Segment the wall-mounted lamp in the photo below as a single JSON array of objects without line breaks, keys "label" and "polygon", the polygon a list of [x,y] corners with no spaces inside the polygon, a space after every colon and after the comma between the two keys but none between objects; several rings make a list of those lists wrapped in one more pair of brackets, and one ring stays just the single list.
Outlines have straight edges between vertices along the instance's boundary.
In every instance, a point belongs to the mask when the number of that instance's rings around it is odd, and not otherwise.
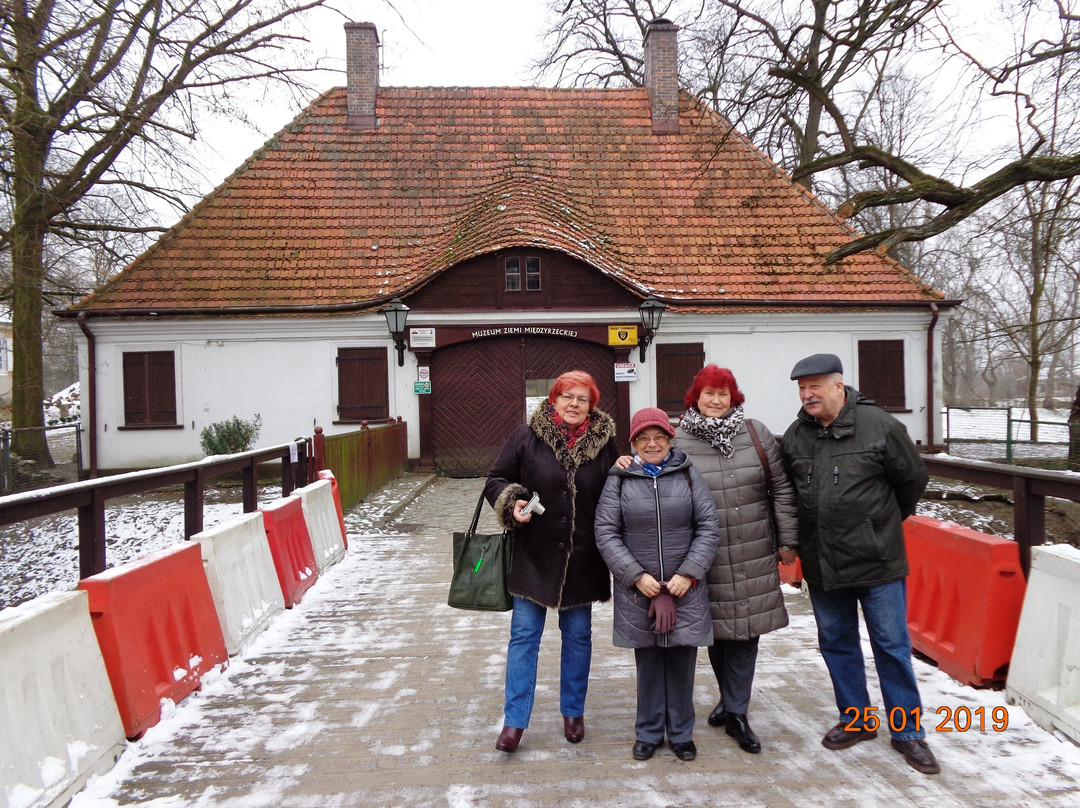
[{"label": "wall-mounted lamp", "polygon": [[658,331],[663,313],[667,306],[650,294],[639,306],[638,309],[644,334],[639,341],[641,362],[645,362],[646,351]]},{"label": "wall-mounted lamp", "polygon": [[410,310],[399,298],[393,298],[388,306],[381,310],[386,319],[388,329],[397,350],[397,363],[399,367],[404,366],[404,353],[406,346],[404,336],[408,314]]}]

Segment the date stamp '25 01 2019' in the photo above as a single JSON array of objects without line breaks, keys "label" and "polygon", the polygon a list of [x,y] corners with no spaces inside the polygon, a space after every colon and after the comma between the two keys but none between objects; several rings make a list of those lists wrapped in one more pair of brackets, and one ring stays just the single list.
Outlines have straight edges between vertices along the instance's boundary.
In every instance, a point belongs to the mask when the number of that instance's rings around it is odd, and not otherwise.
[{"label": "date stamp '25 01 2019'", "polygon": [[[1009,720],[1007,708],[999,705],[989,709],[982,706],[973,709],[966,706],[942,706],[927,715],[937,715],[933,731],[940,732],[994,731],[1001,732],[1008,728]],[[844,709],[844,715],[851,718],[844,727],[845,731],[875,731],[882,726],[884,715],[879,717],[879,709],[875,707],[858,708],[851,707]],[[909,712],[900,707],[895,707],[888,713],[888,728],[894,732],[901,732],[910,727],[918,732],[923,728],[924,711],[919,707]],[[932,720],[926,725],[929,729]]]}]

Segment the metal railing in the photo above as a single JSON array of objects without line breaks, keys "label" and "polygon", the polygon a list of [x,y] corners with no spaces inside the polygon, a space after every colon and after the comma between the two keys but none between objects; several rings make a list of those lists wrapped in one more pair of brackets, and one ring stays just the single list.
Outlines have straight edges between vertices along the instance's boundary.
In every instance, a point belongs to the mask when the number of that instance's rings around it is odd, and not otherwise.
[{"label": "metal railing", "polygon": [[223,457],[213,457],[190,463],[108,476],[0,497],[0,527],[73,509],[78,511],[79,553],[80,578],[96,574],[106,570],[106,538],[105,505],[110,499],[184,485],[184,536],[189,538],[203,529],[203,505],[207,481],[234,472],[241,472],[243,509],[245,513],[256,511],[258,504],[258,467],[263,463],[280,460],[282,496],[287,496],[295,488],[308,483],[310,438],[298,438],[294,442]]},{"label": "metal railing", "polygon": [[1045,543],[1046,496],[1080,502],[1080,476],[1066,472],[1043,470],[1003,464],[923,455],[924,462],[930,475],[999,488],[1012,491],[1014,503],[1014,538],[1019,546],[1021,564],[1026,577],[1030,571],[1031,547]]}]

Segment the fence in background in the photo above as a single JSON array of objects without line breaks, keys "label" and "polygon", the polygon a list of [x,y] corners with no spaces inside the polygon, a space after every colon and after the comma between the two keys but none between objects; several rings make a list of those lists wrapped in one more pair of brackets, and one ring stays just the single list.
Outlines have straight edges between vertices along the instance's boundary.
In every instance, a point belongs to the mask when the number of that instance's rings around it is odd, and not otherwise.
[{"label": "fence in background", "polygon": [[370,494],[407,470],[408,460],[407,424],[399,418],[373,427],[363,421],[359,430],[330,436],[323,435],[322,427],[315,427],[313,440],[315,461],[318,468],[329,468],[337,478],[342,508],[347,511]]},{"label": "fence in background", "polygon": [[1004,462],[1011,463],[1017,455],[1017,448],[1029,455],[1066,458],[1070,442],[1070,424],[1064,421],[1039,419],[1039,440],[1034,441],[1020,435],[1025,431],[1021,428],[1034,422],[1030,418],[1013,416],[1014,409],[1027,417],[1028,410],[1006,407],[953,407],[945,407],[945,435],[946,449],[949,454],[955,454],[967,447],[974,450],[972,454],[984,459],[987,449],[993,457],[1004,458]]},{"label": "fence in background", "polygon": [[[81,425],[76,422],[39,427],[32,427],[12,429],[8,428],[0,428],[0,494],[6,495],[14,491],[14,476],[12,467],[11,440],[12,434],[17,432],[42,431],[48,438],[48,433],[60,430],[73,430],[75,439],[74,454],[74,460],[77,465],[78,477],[82,478]],[[50,452],[54,451],[54,447],[50,446]]]}]

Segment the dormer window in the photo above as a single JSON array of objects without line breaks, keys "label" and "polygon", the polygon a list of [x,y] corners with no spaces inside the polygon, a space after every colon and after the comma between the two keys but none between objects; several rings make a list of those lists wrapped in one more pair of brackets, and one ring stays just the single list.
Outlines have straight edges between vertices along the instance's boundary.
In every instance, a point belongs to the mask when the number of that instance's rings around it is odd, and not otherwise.
[{"label": "dormer window", "polygon": [[524,278],[522,278],[522,258],[515,256],[505,257],[505,291],[510,292],[524,291],[529,292],[541,290],[541,266],[539,257],[524,257]]}]

